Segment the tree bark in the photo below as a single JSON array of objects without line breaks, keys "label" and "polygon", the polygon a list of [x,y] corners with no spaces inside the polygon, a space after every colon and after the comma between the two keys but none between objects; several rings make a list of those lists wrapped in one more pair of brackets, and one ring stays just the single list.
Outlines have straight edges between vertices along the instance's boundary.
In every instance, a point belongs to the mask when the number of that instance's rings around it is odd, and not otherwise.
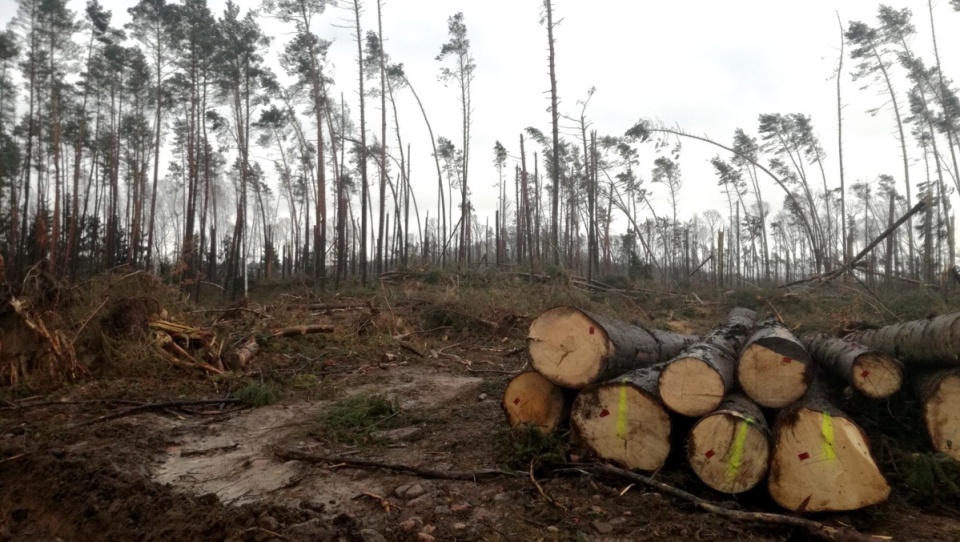
[{"label": "tree bark", "polygon": [[800,399],[806,392],[813,375],[813,363],[803,344],[784,326],[775,320],[767,319],[747,340],[740,355],[737,371],[737,378],[745,393],[753,400],[765,407],[782,408]]},{"label": "tree bark", "polygon": [[883,501],[889,496],[890,488],[871,455],[866,436],[862,429],[829,401],[821,384],[814,382],[807,394],[801,401],[780,412],[775,425],[775,442],[768,480],[768,490],[775,501],[783,507],[795,512],[846,511],[860,509]]},{"label": "tree bark", "polygon": [[687,442],[687,457],[692,469],[703,482],[714,490],[732,494],[750,490],[766,477],[771,449],[771,434],[760,408],[747,397],[739,394],[731,394],[717,410],[700,419],[691,430]]},{"label": "tree bark", "polygon": [[581,389],[591,384],[613,378],[631,370],[655,364],[673,357],[694,341],[695,337],[659,330],[654,330],[586,312],[575,307],[561,306],[546,311],[536,318],[530,326],[528,346],[532,367],[554,384],[571,389]]},{"label": "tree bark", "polygon": [[737,354],[756,318],[756,314],[749,309],[735,308],[729,313],[727,323],[718,326],[701,340],[688,346],[676,357],[667,362],[660,375],[658,384],[659,394],[665,405],[673,411],[686,416],[702,416],[717,409],[725,397],[732,389],[736,382],[736,372]]},{"label": "tree bark", "polygon": [[801,338],[813,360],[847,382],[861,393],[871,398],[886,398],[897,392],[902,386],[904,375],[903,365],[891,355],[855,342],[818,334]]},{"label": "tree bark", "polygon": [[919,374],[915,382],[915,386],[923,405],[924,421],[935,450],[950,456],[960,462],[960,369],[947,369],[949,370],[929,371]]},{"label": "tree bark", "polygon": [[960,312],[912,321],[886,326],[879,329],[859,331],[847,336],[847,340],[854,341],[890,354],[906,364],[951,365],[960,365]]},{"label": "tree bark", "polygon": [[610,381],[594,385],[581,391],[574,403],[571,413],[571,423],[576,441],[598,456],[630,469],[654,471],[662,467],[670,451],[671,420],[666,409],[658,398],[657,382],[661,365],[634,370]]},{"label": "tree bark", "polygon": [[544,433],[549,433],[569,419],[572,397],[565,393],[564,389],[554,384],[535,371],[528,371],[519,374],[509,382],[503,396],[501,406],[511,427],[527,424],[537,428]]}]

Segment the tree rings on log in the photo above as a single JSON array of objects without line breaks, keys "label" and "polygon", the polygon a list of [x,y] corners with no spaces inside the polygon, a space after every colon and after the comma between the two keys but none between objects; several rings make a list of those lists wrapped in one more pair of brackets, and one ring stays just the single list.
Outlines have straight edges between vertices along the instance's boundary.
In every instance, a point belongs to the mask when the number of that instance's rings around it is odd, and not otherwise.
[{"label": "tree rings on log", "polygon": [[960,369],[931,372],[920,375],[917,381],[923,406],[925,423],[935,449],[960,461]]},{"label": "tree rings on log", "polygon": [[795,512],[843,511],[857,510],[883,501],[889,496],[890,488],[871,455],[866,437],[861,428],[826,401],[825,397],[818,389],[802,401],[780,413],[775,426],[775,442],[768,480],[769,493],[780,506]]},{"label": "tree rings on log", "polygon": [[656,388],[657,368],[644,368],[624,375],[614,380],[588,387],[579,393],[571,411],[571,425],[579,442],[598,456],[630,469],[653,471],[662,467],[670,451],[670,435],[671,423],[668,413],[655,394]]},{"label": "tree rings on log", "polygon": [[897,392],[902,386],[904,376],[903,365],[892,356],[881,351],[853,342],[824,335],[805,336],[803,341],[815,361],[846,381],[861,393],[870,398],[886,398]]},{"label": "tree rings on log", "polygon": [[[701,416],[715,410],[723,400],[729,387],[715,360],[723,354],[708,346],[691,348],[669,363],[662,371],[659,382],[659,393],[665,405],[673,411],[682,415],[694,417]],[[729,365],[732,373],[732,362],[723,359],[720,363]],[[732,374],[726,378],[732,382]]]},{"label": "tree rings on log", "polygon": [[769,322],[756,331],[747,340],[740,355],[737,371],[737,378],[744,392],[752,399],[764,407],[781,408],[797,401],[807,392],[812,375],[812,365],[810,357],[803,345],[788,329],[776,322]]},{"label": "tree rings on log", "polygon": [[568,404],[563,389],[555,385],[535,371],[528,371],[515,376],[508,384],[504,393],[501,406],[511,427],[515,427],[522,424],[529,424],[538,428],[545,433],[551,432],[567,418],[569,414]]},{"label": "tree rings on log", "polygon": [[935,364],[942,365],[960,365],[960,312],[920,320],[916,320],[887,326],[878,329],[859,331],[848,335],[847,339],[881,350],[895,356],[903,363]]},{"label": "tree rings on log", "polygon": [[733,494],[749,490],[761,482],[766,477],[771,449],[771,436],[761,410],[744,395],[735,394],[728,397],[718,409],[699,420],[690,431],[687,443],[688,460],[693,470],[704,483],[716,491]]},{"label": "tree rings on log", "polygon": [[532,366],[546,378],[555,384],[565,388],[580,389],[594,383],[610,379],[631,370],[652,365],[676,355],[696,338],[666,331],[650,330],[614,319],[592,314],[574,307],[562,306],[545,311],[533,321],[529,330],[529,352]]}]

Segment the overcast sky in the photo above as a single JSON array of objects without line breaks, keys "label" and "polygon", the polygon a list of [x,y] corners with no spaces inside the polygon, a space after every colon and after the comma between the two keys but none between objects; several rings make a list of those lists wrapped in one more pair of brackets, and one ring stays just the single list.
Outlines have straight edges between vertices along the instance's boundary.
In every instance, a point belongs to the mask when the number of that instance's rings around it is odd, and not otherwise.
[{"label": "overcast sky", "polygon": [[[650,118],[728,143],[738,126],[755,135],[760,113],[802,113],[810,115],[828,156],[827,170],[831,187],[838,186],[836,72],[841,37],[837,11],[845,28],[852,19],[874,24],[879,3],[866,0],[812,0],[796,2],[761,0],[583,1],[555,0],[556,55],[561,114],[580,116],[578,103],[591,87],[597,87],[586,114],[600,135],[621,135],[640,118]],[[393,61],[403,63],[426,108],[436,134],[446,136],[460,147],[458,92],[437,81],[440,64],[434,59],[447,37],[447,17],[462,10],[477,67],[473,91],[474,120],[469,181],[481,220],[495,209],[497,172],[491,161],[494,142],[499,139],[515,157],[519,151],[518,137],[523,129],[531,125],[550,133],[546,30],[541,24],[541,0],[393,0],[383,4],[385,46]],[[842,75],[845,157],[848,184],[887,173],[902,181],[902,171],[892,115],[887,110],[872,118],[866,111],[886,102],[876,89],[860,90],[861,83],[850,80],[853,63],[847,58]],[[711,208],[723,211],[726,205],[708,160],[720,150],[687,139],[681,156],[683,217]],[[412,96],[406,91],[399,96],[400,120],[405,140],[413,145],[413,172],[421,211],[435,208],[435,177],[426,129]],[[356,103],[355,45],[351,36],[352,11],[331,7],[320,21],[319,34],[335,41],[329,54],[336,91]],[[960,72],[959,39],[960,17],[945,0],[935,4],[937,30],[945,73],[956,78]],[[895,8],[911,6],[919,33],[914,49],[933,63],[926,2],[888,1]],[[116,24],[126,22],[129,0],[107,0]],[[264,21],[277,49],[291,36],[274,21]],[[375,29],[376,2],[367,0],[362,30]],[[0,0],[0,24],[6,25],[16,8],[15,0]],[[642,147],[642,176],[649,181],[653,146]],[[379,132],[379,111],[368,112],[370,134]],[[668,205],[662,187],[652,186],[656,205]],[[767,196],[779,196],[779,188],[771,181],[763,181]],[[222,15],[222,0],[210,0],[211,10]],[[242,9],[256,8],[260,2],[240,1]],[[70,5],[81,14],[84,2],[74,0]]]}]

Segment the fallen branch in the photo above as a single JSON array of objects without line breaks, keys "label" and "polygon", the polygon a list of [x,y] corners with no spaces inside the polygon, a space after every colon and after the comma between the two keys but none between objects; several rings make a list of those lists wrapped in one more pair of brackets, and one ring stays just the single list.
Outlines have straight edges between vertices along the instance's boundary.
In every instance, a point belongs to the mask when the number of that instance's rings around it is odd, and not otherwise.
[{"label": "fallen branch", "polygon": [[284,460],[295,460],[310,463],[320,463],[341,464],[346,466],[376,468],[410,473],[430,479],[465,480],[473,481],[504,476],[513,477],[522,476],[522,473],[497,469],[486,469],[466,471],[445,471],[421,468],[407,465],[390,463],[372,460],[356,459],[340,456],[307,453],[288,449],[279,449],[274,452],[277,457]]},{"label": "fallen branch", "polygon": [[23,457],[29,455],[30,452],[27,452],[16,455],[0,460],[0,464],[1,464],[14,461]]},{"label": "fallen branch", "polygon": [[287,337],[317,333],[332,333],[335,331],[335,327],[331,325],[315,324],[313,325],[293,326],[291,327],[276,329],[269,336],[275,338]]},{"label": "fallen branch", "polygon": [[740,521],[788,526],[806,529],[813,535],[826,540],[838,542],[878,542],[889,538],[867,535],[847,527],[835,527],[818,521],[776,513],[742,511],[725,508],[687,492],[651,478],[609,465],[599,464],[578,468],[581,472],[600,474],[634,481],[693,504],[703,510],[723,517]]},{"label": "fallen branch", "polygon": [[539,493],[547,502],[565,512],[569,510],[563,505],[559,503],[552,497],[545,492],[541,485],[536,479],[534,475],[534,461],[531,461],[529,468],[529,478]]},{"label": "fallen branch", "polygon": [[156,403],[148,403],[94,418],[77,424],[73,427],[81,427],[112,420],[144,412],[154,410],[192,406],[226,403],[240,403],[243,399],[235,398],[222,398],[220,399],[191,400],[160,402]]}]

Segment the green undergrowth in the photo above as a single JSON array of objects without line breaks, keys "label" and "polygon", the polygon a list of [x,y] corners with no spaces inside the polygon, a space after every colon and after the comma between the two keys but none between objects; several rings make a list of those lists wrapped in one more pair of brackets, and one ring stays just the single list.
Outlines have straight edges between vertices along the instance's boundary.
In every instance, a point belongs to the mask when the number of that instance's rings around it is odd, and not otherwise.
[{"label": "green undergrowth", "polygon": [[502,435],[505,441],[505,462],[513,468],[528,469],[531,462],[536,464],[565,462],[569,446],[567,435],[562,435],[557,432],[545,433],[535,426],[527,424],[523,424],[516,427],[502,430]]},{"label": "green undergrowth", "polygon": [[251,382],[235,391],[232,395],[245,403],[255,407],[267,406],[276,402],[280,399],[280,392],[274,385],[269,383]]},{"label": "green undergrowth", "polygon": [[356,446],[374,443],[371,434],[376,431],[396,427],[401,424],[409,424],[412,420],[400,417],[402,412],[397,405],[383,397],[377,395],[357,394],[343,399],[335,403],[319,415],[318,420],[324,430],[324,435],[330,437],[339,442]]}]

